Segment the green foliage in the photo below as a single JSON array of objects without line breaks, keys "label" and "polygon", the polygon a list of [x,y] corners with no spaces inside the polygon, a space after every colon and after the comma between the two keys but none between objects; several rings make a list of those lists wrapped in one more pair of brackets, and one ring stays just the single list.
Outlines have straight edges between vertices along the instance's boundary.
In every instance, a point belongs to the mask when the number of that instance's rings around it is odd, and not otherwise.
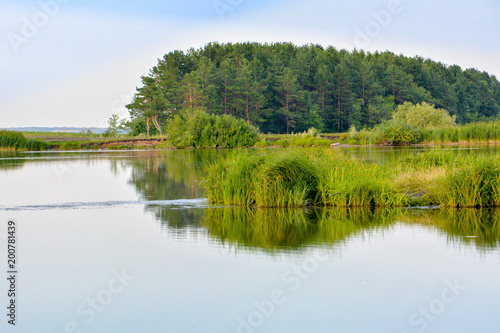
[{"label": "green foliage", "polygon": [[[411,58],[389,52],[367,52],[360,50],[349,51],[315,45],[296,46],[290,43],[261,44],[257,43],[210,43],[197,50],[173,51],[163,56],[147,75],[141,77],[143,85],[138,88],[133,100],[127,107],[131,115],[130,127],[135,134],[161,132],[168,121],[184,108],[194,108],[218,115],[229,114],[237,118],[244,119],[267,133],[288,133],[302,131],[314,126],[322,131],[335,133],[346,132],[352,124],[358,128],[370,128],[390,118],[395,108],[407,102],[421,106],[434,105],[439,109],[447,110],[461,124],[494,118],[500,113],[500,84],[494,76],[472,69],[464,70],[457,66],[449,66],[420,57]],[[426,126],[430,123],[442,127],[442,122],[415,116],[410,123],[417,126]]]},{"label": "green foliage", "polygon": [[81,144],[76,142],[65,142],[61,144],[59,149],[62,150],[76,150],[81,149]]},{"label": "green foliage", "polygon": [[411,144],[420,142],[422,138],[422,134],[420,130],[416,127],[412,125],[398,122],[391,120],[376,126],[373,130],[373,134],[372,139],[374,143],[378,143],[394,145],[407,144]]},{"label": "green foliage", "polygon": [[259,207],[282,207],[316,205],[339,206],[401,206],[409,204],[409,198],[402,193],[398,193],[395,185],[391,184],[389,174],[377,165],[366,165],[332,153],[317,152],[303,153],[291,151],[273,152],[265,156],[246,153],[235,153],[226,160],[218,161],[209,168],[205,177],[205,186],[210,202],[228,205],[255,205]]},{"label": "green foliage", "polygon": [[424,102],[420,104],[413,105],[412,103],[406,102],[403,104],[398,106],[391,118],[397,123],[407,124],[419,128],[427,128],[450,127],[455,125],[456,116],[450,116],[446,110],[437,108],[434,105]]},{"label": "green foliage", "polygon": [[124,120],[120,120],[118,115],[114,114],[113,114],[108,121],[109,126],[105,133],[105,136],[115,136],[120,133],[126,130],[126,121]]},{"label": "green foliage", "polygon": [[23,150],[37,151],[44,150],[48,148],[47,144],[43,142],[35,140],[30,140],[25,138],[22,133],[13,131],[0,130],[0,148],[6,149]]},{"label": "green foliage", "polygon": [[450,168],[447,173],[446,177],[441,181],[441,187],[437,194],[437,199],[443,206],[452,207],[500,207],[500,172],[498,162],[494,161],[490,158],[483,157],[468,161],[468,165],[458,168]]},{"label": "green foliage", "polygon": [[258,138],[258,132],[256,128],[242,120],[229,115],[218,116],[194,109],[187,109],[180,114],[175,116],[167,125],[166,130],[167,139],[169,143],[178,148],[183,148],[187,147],[200,148],[218,147],[225,148],[248,147],[254,145]]}]

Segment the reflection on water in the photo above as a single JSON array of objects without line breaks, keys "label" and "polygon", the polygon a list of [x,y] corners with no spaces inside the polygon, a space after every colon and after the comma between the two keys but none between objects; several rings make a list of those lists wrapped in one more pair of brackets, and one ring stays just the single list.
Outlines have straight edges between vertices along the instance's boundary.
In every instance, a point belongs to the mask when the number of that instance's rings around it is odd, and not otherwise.
[{"label": "reflection on water", "polygon": [[447,234],[449,241],[456,243],[473,244],[478,248],[484,250],[498,248],[500,244],[500,209],[459,209],[448,208],[428,211],[416,212],[412,210],[412,214],[406,215],[404,221],[408,223],[415,223],[436,228],[441,231]]},{"label": "reflection on water", "polygon": [[298,249],[305,246],[343,243],[353,236],[391,228],[396,223],[402,223],[422,225],[433,229],[437,229],[448,236],[448,240],[454,243],[473,244],[479,249],[484,250],[498,248],[500,243],[500,210],[452,209],[441,210],[429,209],[424,210],[402,209],[370,209],[366,208],[352,209],[331,209],[325,208],[309,209],[254,209],[235,207],[234,208],[208,209],[203,225],[207,227],[211,236],[223,243],[229,242],[238,246],[253,247],[268,249],[282,248],[289,249]]},{"label": "reflection on water", "polygon": [[[482,250],[499,248],[500,210],[452,209],[379,209],[363,208],[337,209],[319,208],[297,209],[259,209],[236,207],[222,207],[207,208],[200,177],[206,165],[228,154],[227,150],[170,150],[163,151],[89,152],[32,153],[0,152],[0,170],[8,171],[21,168],[25,165],[39,165],[77,159],[87,168],[94,167],[106,162],[112,175],[128,173],[128,183],[133,186],[138,197],[138,201],[61,202],[44,205],[22,205],[1,208],[9,211],[66,209],[96,209],[119,206],[144,205],[145,211],[154,215],[163,229],[176,235],[185,234],[188,228],[190,232],[207,233],[217,242],[248,248],[298,250],[305,247],[326,244],[344,243],[354,236],[392,228],[396,222],[423,226],[446,234],[450,243],[473,245]],[[433,149],[429,147],[420,148],[410,147],[373,148],[360,147],[341,150],[354,158],[369,160],[383,160],[400,158],[417,151]],[[451,147],[458,153],[465,154],[481,150],[497,154],[497,147],[485,147],[475,148]]]},{"label": "reflection on water", "polygon": [[129,183],[134,185],[136,190],[144,200],[157,200],[194,199],[203,197],[203,190],[200,184],[200,176],[204,167],[210,162],[224,154],[226,151],[214,150],[185,150],[183,151],[163,151],[151,153],[139,159],[135,159],[125,160],[126,165],[132,168],[132,174]]},{"label": "reflection on water", "polygon": [[207,227],[210,235],[223,243],[231,243],[239,246],[256,247],[267,249],[298,249],[311,245],[344,243],[350,236],[366,231],[388,228],[395,220],[395,216],[401,213],[397,210],[344,209],[327,209],[323,208],[311,209],[255,209],[239,207],[208,209],[203,225]]}]

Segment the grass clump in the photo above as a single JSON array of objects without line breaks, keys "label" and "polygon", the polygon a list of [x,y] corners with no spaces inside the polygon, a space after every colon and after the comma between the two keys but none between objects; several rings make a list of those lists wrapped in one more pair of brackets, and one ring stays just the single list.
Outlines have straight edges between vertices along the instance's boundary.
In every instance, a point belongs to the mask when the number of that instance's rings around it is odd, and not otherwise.
[{"label": "grass clump", "polygon": [[76,150],[81,149],[81,144],[77,142],[65,142],[61,144],[59,148],[61,150]]},{"label": "grass clump", "polygon": [[438,200],[443,206],[452,207],[500,207],[500,170],[498,164],[490,158],[482,158],[472,161],[466,165],[460,168],[449,167],[446,176],[440,183],[440,189],[436,195]]},{"label": "grass clump", "polygon": [[321,150],[312,150],[307,152],[291,151],[275,151],[268,154],[241,152],[236,152],[225,160],[220,160],[210,166],[206,173],[204,181],[209,201],[217,204],[265,207],[324,206],[402,206],[409,205],[410,199],[403,193],[398,193],[396,186],[389,181],[389,174],[377,164],[365,164],[358,161],[354,161],[334,152]]},{"label": "grass clump", "polygon": [[257,148],[276,147],[286,148],[297,147],[324,147],[329,146],[333,141],[319,137],[319,131],[313,127],[304,132],[280,136],[278,137],[274,137],[268,138],[271,140],[266,140],[265,135],[263,140],[259,141],[253,146]]},{"label": "grass clump", "polygon": [[1,130],[0,133],[0,148],[4,149],[23,150],[38,151],[47,149],[49,147],[46,143],[36,140],[32,140],[25,138],[23,134],[15,131]]},{"label": "grass clump", "polygon": [[210,166],[205,175],[205,186],[209,201],[216,204],[267,207],[325,206],[340,207],[395,207],[418,206],[467,207],[500,207],[500,163],[497,157],[472,153],[466,154],[440,150],[418,153],[381,163],[367,162],[351,159],[337,152],[327,149],[305,150],[235,152],[226,159],[220,160]]}]

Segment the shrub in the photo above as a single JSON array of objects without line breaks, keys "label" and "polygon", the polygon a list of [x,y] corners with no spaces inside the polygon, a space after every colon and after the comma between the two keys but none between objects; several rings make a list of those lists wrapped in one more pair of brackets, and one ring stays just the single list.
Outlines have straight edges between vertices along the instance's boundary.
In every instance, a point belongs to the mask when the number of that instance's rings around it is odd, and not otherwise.
[{"label": "shrub", "polygon": [[392,120],[380,124],[373,129],[374,135],[372,139],[375,143],[385,143],[393,145],[405,144],[406,143],[411,144],[420,142],[422,138],[422,133],[417,127]]},{"label": "shrub", "polygon": [[403,104],[398,106],[392,117],[393,120],[397,123],[401,123],[417,127],[418,128],[430,128],[454,126],[456,124],[455,120],[457,116],[451,116],[446,110],[437,108],[433,105],[425,102],[414,105],[408,101]]},{"label": "shrub", "polygon": [[198,110],[185,110],[168,122],[166,130],[167,139],[174,147],[181,148],[189,147],[198,148],[207,148],[214,147],[231,148],[252,146],[257,142],[258,136],[258,130],[250,124],[245,122],[230,115],[217,116]]}]

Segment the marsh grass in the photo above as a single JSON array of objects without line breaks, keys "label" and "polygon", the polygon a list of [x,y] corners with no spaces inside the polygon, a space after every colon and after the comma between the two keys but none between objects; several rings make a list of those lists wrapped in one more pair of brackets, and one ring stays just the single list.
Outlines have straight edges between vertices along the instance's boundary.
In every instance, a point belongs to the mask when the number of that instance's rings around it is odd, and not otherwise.
[{"label": "marsh grass", "polygon": [[265,138],[255,143],[254,147],[258,148],[275,147],[285,148],[300,147],[325,147],[330,145],[334,141],[327,139],[321,138],[315,129],[311,128],[306,132],[285,135],[278,137],[270,137],[275,140],[266,140]]},{"label": "marsh grass", "polygon": [[465,159],[468,163],[461,167],[450,167],[447,171],[446,177],[440,181],[439,189],[436,194],[437,199],[441,205],[449,207],[496,207],[500,206],[500,171],[498,165],[498,161],[489,157],[481,156],[473,160]]},{"label": "marsh grass", "polygon": [[395,185],[390,180],[390,172],[377,164],[367,164],[357,161],[353,161],[342,155],[328,150],[311,150],[304,152],[290,150],[264,153],[235,152],[225,160],[220,160],[209,167],[204,178],[204,183],[210,203],[264,207],[330,206],[352,207],[357,206],[378,206],[383,207],[406,206],[410,205],[412,199],[403,192],[399,192]]},{"label": "marsh grass", "polygon": [[59,147],[60,150],[77,150],[82,148],[81,144],[77,142],[73,142],[69,141],[71,142],[63,142]]},{"label": "marsh grass", "polygon": [[497,157],[478,153],[463,154],[452,151],[439,151],[421,152],[383,163],[373,163],[350,159],[340,153],[327,149],[318,149],[305,150],[234,152],[226,159],[220,160],[209,167],[204,178],[205,186],[209,201],[216,204],[270,207],[328,206],[337,207],[398,207],[432,205],[439,205],[445,207],[500,207],[500,163]]},{"label": "marsh grass", "polygon": [[0,148],[4,149],[38,151],[47,149],[49,147],[46,143],[36,140],[26,139],[22,133],[18,132],[5,130],[0,130]]}]

